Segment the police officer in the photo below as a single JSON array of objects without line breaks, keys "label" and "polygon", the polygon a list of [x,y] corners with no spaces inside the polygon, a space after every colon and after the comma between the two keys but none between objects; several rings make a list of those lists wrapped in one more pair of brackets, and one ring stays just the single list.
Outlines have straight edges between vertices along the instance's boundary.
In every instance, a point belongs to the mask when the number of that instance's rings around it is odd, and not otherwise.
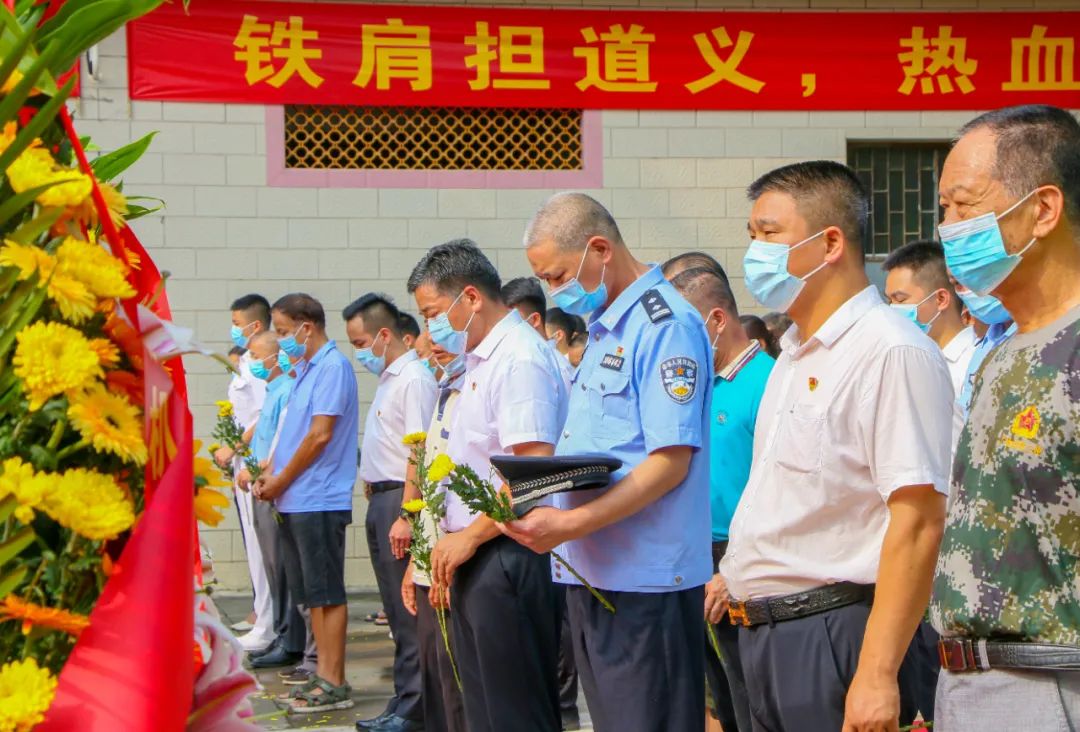
[{"label": "police officer", "polygon": [[636,261],[607,209],[585,194],[561,193],[548,200],[534,217],[525,233],[526,254],[536,275],[548,284],[555,305],[573,314],[593,313],[588,330],[588,344],[572,386],[567,420],[555,452],[560,455],[600,453],[623,461],[608,487],[557,494],[553,507],[539,507],[502,529],[513,538],[540,553],[555,548],[616,607],[612,614],[556,564],[554,580],[569,585],[567,600],[576,659],[596,730],[697,730],[704,727],[703,587],[711,577],[707,427],[709,396],[710,345],[701,317],[665,280],[659,268]]}]

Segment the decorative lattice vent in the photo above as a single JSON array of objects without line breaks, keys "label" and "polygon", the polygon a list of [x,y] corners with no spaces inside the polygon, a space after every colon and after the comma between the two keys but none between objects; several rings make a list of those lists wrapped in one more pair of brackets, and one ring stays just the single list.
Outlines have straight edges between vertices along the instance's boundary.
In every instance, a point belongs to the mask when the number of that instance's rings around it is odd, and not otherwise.
[{"label": "decorative lattice vent", "polygon": [[556,109],[365,107],[331,106],[286,106],[285,111],[286,168],[317,169],[410,170],[492,170],[561,171],[582,170],[582,110]]}]

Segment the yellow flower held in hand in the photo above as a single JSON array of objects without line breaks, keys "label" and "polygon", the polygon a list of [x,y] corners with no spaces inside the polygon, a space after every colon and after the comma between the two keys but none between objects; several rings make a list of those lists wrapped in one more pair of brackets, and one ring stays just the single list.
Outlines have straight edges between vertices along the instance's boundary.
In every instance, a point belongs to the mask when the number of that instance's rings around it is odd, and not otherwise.
[{"label": "yellow flower held in hand", "polygon": [[73,425],[88,442],[99,452],[110,452],[126,460],[141,465],[145,464],[148,454],[143,435],[143,420],[139,409],[133,405],[122,395],[111,393],[98,383],[89,389],[72,395],[68,415]]},{"label": "yellow flower held in hand", "polygon": [[424,443],[426,440],[426,432],[418,432],[410,433],[404,436],[402,442],[406,445],[415,445]]},{"label": "yellow flower held in hand", "polygon": [[19,661],[13,661],[0,668],[0,730],[7,732],[28,732],[44,720],[45,713],[53,701],[57,684],[56,678],[45,668],[39,667],[34,657]]},{"label": "yellow flower held in hand", "polygon": [[402,509],[411,514],[416,514],[425,508],[426,504],[422,499],[413,499],[402,504]]},{"label": "yellow flower held in hand", "polygon": [[428,479],[434,482],[440,481],[447,477],[456,467],[452,460],[444,453],[440,453],[432,462],[427,469],[427,475]]},{"label": "yellow flower held in hand", "polygon": [[16,335],[17,345],[13,359],[14,373],[22,381],[30,402],[29,407],[31,411],[36,411],[49,399],[59,394],[82,388],[102,374],[99,356],[80,331],[57,322],[39,322],[26,327]]},{"label": "yellow flower held in hand", "polygon": [[230,401],[216,401],[215,403],[218,408],[218,418],[224,418],[233,415],[233,407]]}]

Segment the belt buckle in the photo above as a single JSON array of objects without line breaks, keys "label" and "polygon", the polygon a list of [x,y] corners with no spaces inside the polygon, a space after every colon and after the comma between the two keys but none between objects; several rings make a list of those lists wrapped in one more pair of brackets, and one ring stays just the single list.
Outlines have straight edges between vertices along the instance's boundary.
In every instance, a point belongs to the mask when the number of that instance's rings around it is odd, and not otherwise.
[{"label": "belt buckle", "polygon": [[974,643],[967,639],[940,639],[938,645],[939,659],[942,667],[951,672],[959,672],[980,670],[974,652]]},{"label": "belt buckle", "polygon": [[741,625],[744,627],[750,627],[751,623],[746,611],[746,602],[731,602],[728,609],[729,620],[732,625]]}]

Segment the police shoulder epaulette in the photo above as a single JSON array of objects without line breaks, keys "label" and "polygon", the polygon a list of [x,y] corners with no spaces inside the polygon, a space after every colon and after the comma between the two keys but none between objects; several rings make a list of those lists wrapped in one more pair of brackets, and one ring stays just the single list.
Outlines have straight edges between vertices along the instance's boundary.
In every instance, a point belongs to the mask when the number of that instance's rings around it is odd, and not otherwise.
[{"label": "police shoulder epaulette", "polygon": [[671,308],[657,289],[650,289],[644,293],[639,302],[640,302],[649,318],[653,323],[657,323],[669,318],[673,315]]}]

